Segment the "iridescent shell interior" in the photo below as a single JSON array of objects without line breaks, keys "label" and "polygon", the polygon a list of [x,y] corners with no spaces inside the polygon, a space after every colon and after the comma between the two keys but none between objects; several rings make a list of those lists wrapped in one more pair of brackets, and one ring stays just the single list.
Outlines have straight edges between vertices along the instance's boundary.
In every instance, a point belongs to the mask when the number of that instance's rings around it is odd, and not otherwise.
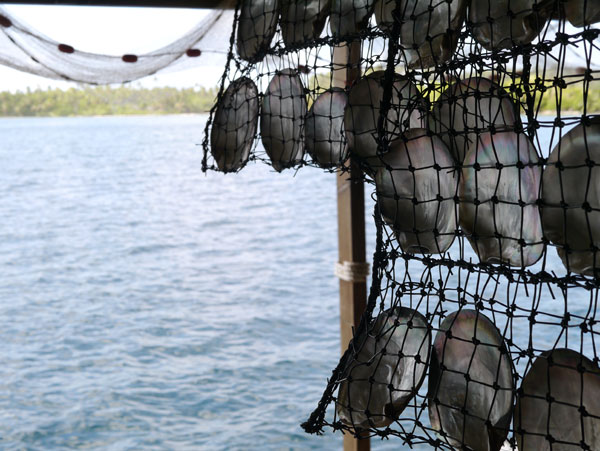
[{"label": "iridescent shell interior", "polygon": [[327,168],[339,166],[347,159],[348,147],[344,129],[344,113],[348,99],[346,92],[340,88],[333,88],[320,94],[312,105],[307,115],[305,123],[306,139],[306,149],[313,159],[320,167]]},{"label": "iridescent shell interior", "polygon": [[534,40],[545,26],[551,12],[543,8],[544,4],[551,3],[540,0],[473,0],[470,5],[468,19],[473,25],[473,35],[477,42],[487,50],[500,49],[508,49],[515,45],[529,44]]},{"label": "iridescent shell interior", "polygon": [[465,446],[469,449],[499,451],[507,437],[512,416],[514,384],[512,366],[503,338],[492,322],[482,313],[472,310],[463,309],[447,316],[442,323],[434,341],[429,374],[429,414],[431,425],[442,441],[460,449]]},{"label": "iridescent shell interior", "polygon": [[493,263],[505,263],[512,266],[527,267],[538,261],[544,250],[541,220],[537,200],[539,196],[542,172],[536,149],[529,139],[523,134],[510,131],[493,133],[486,132],[480,135],[475,143],[470,146],[464,160],[460,185],[460,224],[475,251],[482,262]]},{"label": "iridescent shell interior", "polygon": [[[597,165],[600,160],[600,116],[589,118],[589,125],[580,124],[563,137],[550,155],[543,175],[542,196],[542,217],[545,236],[554,244],[561,259],[568,270],[581,274],[594,275],[600,267],[600,254],[595,250],[600,244],[600,173]],[[587,165],[591,161],[597,163]]]},{"label": "iridescent shell interior", "polygon": [[386,165],[378,169],[375,177],[378,201],[384,219],[394,231],[403,251],[410,253],[443,253],[448,249],[454,240],[458,225],[458,211],[453,197],[457,195],[458,177],[453,160],[447,148],[438,136],[429,136],[426,129],[411,129],[405,133],[404,138],[393,143],[389,152],[381,158]]},{"label": "iridescent shell interior", "polygon": [[451,151],[457,162],[462,163],[469,146],[475,143],[478,135],[482,132],[489,131],[492,127],[496,130],[513,130],[520,121],[517,108],[508,94],[498,85],[487,78],[477,77],[473,77],[453,83],[447,88],[436,101],[429,119],[429,126],[435,133],[439,134]]},{"label": "iridescent shell interior", "polygon": [[[384,87],[385,71],[376,71],[362,78],[351,88],[347,107],[345,111],[344,125],[351,154],[361,159],[373,168],[377,167],[380,163],[378,137],[378,125],[381,113],[381,106],[385,93]],[[399,138],[405,129],[422,127],[426,108],[423,97],[417,87],[410,81],[394,73],[394,81],[391,91],[390,106],[383,121],[383,131],[385,140],[390,144]]]},{"label": "iridescent shell interior", "polygon": [[286,46],[297,46],[306,43],[307,40],[313,40],[319,37],[324,27],[326,19],[330,11],[330,0],[280,0],[281,4],[281,15],[280,22],[283,40]]},{"label": "iridescent shell interior", "polygon": [[346,369],[344,378],[339,387],[336,408],[339,419],[345,424],[354,428],[384,427],[390,424],[401,414],[420,387],[425,376],[431,345],[431,336],[427,322],[423,315],[413,309],[397,307],[380,313],[370,325],[368,332],[356,338],[358,352],[353,356]]},{"label": "iridescent shell interior", "polygon": [[211,132],[211,152],[220,171],[231,172],[241,169],[248,160],[252,144],[256,133],[258,118],[258,93],[256,85],[248,78],[243,77],[234,81],[219,100],[215,114]]},{"label": "iridescent shell interior", "polygon": [[275,170],[279,171],[293,166],[302,160],[304,152],[304,120],[307,109],[307,102],[303,85],[299,76],[292,69],[285,69],[274,76],[270,83],[263,99],[260,120],[262,142]]},{"label": "iridescent shell interior", "polygon": [[[517,393],[517,399],[514,418],[518,449],[524,451],[538,451],[588,449],[593,450],[600,449],[600,370],[596,364],[578,352],[562,348],[544,352],[538,356],[524,377],[520,389]],[[548,437],[552,437],[554,443],[549,442]],[[518,431],[526,431],[525,435]]]},{"label": "iridescent shell interior", "polygon": [[262,58],[262,53],[269,48],[276,31],[279,14],[279,0],[244,0],[240,12],[237,34],[236,45],[237,53],[242,59],[252,62]]}]

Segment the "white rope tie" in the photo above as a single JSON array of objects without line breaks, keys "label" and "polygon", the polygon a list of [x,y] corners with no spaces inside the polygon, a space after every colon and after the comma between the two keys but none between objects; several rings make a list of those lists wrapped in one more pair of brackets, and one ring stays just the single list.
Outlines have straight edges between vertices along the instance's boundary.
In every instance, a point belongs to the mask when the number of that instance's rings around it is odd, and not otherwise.
[{"label": "white rope tie", "polygon": [[353,262],[345,261],[343,262],[337,262],[335,266],[334,274],[340,279],[347,282],[365,282],[370,272],[370,265],[365,262]]}]

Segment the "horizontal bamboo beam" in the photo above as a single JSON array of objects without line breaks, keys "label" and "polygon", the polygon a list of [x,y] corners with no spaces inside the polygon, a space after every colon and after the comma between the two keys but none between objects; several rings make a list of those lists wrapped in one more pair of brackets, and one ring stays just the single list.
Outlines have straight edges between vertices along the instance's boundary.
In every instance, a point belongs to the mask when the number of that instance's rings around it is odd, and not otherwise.
[{"label": "horizontal bamboo beam", "polygon": [[2,0],[0,4],[21,5],[52,5],[75,6],[96,6],[119,7],[144,7],[167,8],[211,9],[214,8],[232,8],[235,2],[223,2],[223,0],[126,0],[122,1],[102,0],[36,0],[32,1],[16,0]]}]

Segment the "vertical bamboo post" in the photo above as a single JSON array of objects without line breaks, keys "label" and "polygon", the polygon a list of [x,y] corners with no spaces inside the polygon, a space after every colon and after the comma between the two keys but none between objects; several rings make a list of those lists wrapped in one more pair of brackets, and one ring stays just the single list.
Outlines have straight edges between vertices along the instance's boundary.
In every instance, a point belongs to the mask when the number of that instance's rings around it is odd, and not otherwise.
[{"label": "vertical bamboo post", "polygon": [[[350,263],[366,264],[364,192],[361,168],[350,160],[347,164],[350,171],[337,174],[338,234],[339,260],[340,264]],[[352,330],[358,326],[361,316],[365,309],[367,300],[366,277],[361,280],[345,280],[340,277],[340,312],[341,342],[342,354],[347,348],[348,344],[352,337]],[[354,42],[334,47],[333,53],[333,86],[346,87],[360,76],[361,41]],[[344,451],[370,451],[370,438],[357,439],[347,433],[344,436]]]}]

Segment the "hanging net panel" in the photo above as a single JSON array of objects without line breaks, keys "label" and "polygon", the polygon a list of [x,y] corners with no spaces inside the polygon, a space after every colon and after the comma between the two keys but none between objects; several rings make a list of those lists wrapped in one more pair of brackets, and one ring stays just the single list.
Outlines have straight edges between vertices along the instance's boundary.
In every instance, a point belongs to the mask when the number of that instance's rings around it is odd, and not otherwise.
[{"label": "hanging net panel", "polygon": [[76,42],[64,43],[55,41],[29,26],[0,7],[0,64],[22,71],[48,78],[99,85],[130,82],[163,71],[175,71],[203,65],[223,65],[227,59],[228,40],[234,12],[224,9],[230,2],[225,0],[220,9],[213,10],[197,25],[179,39],[164,47],[145,54],[129,54],[114,56],[86,52],[78,48]]},{"label": "hanging net panel", "polygon": [[350,344],[325,384],[324,394],[302,427],[311,434],[330,429],[361,437],[395,438],[399,445],[482,451],[600,449],[600,373],[597,344],[597,312],[600,281],[600,163],[600,2],[593,0],[239,0],[236,11],[229,56],[217,102],[208,121],[204,143],[204,170],[238,172],[250,161],[263,161],[278,171],[311,167],[348,173],[349,159],[358,164],[376,202],[374,214],[377,236],[368,306]]}]

